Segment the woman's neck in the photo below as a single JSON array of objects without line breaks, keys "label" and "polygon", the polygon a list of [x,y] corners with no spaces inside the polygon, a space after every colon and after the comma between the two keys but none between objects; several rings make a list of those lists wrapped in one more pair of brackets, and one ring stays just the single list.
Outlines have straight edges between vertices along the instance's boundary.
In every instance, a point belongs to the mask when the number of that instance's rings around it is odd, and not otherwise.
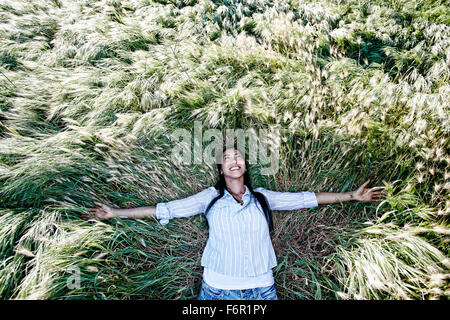
[{"label": "woman's neck", "polygon": [[229,179],[225,178],[227,190],[231,193],[233,197],[239,201],[243,200],[242,199],[242,196],[245,192],[246,190],[244,186],[244,182],[243,175],[242,177],[235,179]]}]

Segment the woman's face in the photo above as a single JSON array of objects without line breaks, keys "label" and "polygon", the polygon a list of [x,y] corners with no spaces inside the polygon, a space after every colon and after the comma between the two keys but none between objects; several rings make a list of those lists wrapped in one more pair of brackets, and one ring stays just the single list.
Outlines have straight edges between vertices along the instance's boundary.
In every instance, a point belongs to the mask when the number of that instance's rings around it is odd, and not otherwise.
[{"label": "woman's face", "polygon": [[237,150],[232,148],[224,151],[222,158],[222,166],[221,173],[228,177],[237,178],[241,176],[245,173],[246,169],[245,160],[241,153]]}]

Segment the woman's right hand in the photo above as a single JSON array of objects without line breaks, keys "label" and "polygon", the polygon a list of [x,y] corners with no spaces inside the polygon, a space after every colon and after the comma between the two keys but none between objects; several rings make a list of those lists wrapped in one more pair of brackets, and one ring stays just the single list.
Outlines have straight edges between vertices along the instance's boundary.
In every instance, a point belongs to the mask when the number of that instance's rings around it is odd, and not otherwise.
[{"label": "woman's right hand", "polygon": [[110,219],[116,216],[114,213],[114,209],[110,207],[105,204],[97,202],[94,201],[93,203],[98,206],[96,207],[98,208],[86,208],[89,212],[93,213],[99,220],[105,220]]}]

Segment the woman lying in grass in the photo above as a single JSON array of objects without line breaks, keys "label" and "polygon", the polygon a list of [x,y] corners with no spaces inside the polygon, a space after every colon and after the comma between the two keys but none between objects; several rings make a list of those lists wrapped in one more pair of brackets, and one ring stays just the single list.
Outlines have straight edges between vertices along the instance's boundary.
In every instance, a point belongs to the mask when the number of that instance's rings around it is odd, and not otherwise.
[{"label": "woman lying in grass", "polygon": [[217,161],[219,180],[216,185],[186,198],[158,204],[154,206],[126,209],[117,209],[94,201],[98,208],[87,208],[98,218],[103,220],[115,217],[130,218],[156,217],[163,224],[167,224],[171,218],[187,217],[204,212],[209,224],[209,237],[201,261],[204,270],[201,290],[198,300],[220,299],[231,300],[277,299],[272,272],[277,263],[269,232],[273,230],[271,210],[293,210],[316,207],[320,204],[329,204],[353,200],[360,201],[379,201],[383,187],[366,188],[369,179],[355,191],[341,193],[315,192],[277,192],[261,188],[252,189],[247,169],[248,165],[241,152],[234,148],[227,148],[217,157],[222,157],[222,163]]}]

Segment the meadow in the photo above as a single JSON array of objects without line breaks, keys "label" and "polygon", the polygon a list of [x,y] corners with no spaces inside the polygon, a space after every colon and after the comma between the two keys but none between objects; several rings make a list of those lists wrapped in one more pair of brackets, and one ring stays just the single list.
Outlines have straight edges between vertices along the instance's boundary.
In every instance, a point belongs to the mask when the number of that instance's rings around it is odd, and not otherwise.
[{"label": "meadow", "polygon": [[[180,167],[170,164],[174,143],[168,135],[178,128],[192,129],[193,121],[201,121],[205,128],[279,129],[281,133],[280,167],[276,175],[261,175],[257,164],[249,168],[253,186],[279,191],[347,192],[371,178],[370,186],[386,186],[383,202],[350,202],[294,211],[273,213],[275,228],[272,238],[279,265],[273,270],[278,299],[449,299],[449,201],[450,10],[446,1],[416,0],[269,1],[265,0],[132,0],[128,1],[2,0],[0,10],[0,299],[197,299],[203,273],[199,262],[209,233],[204,215],[172,220],[164,226],[154,219],[138,220],[117,218],[106,221],[81,218],[95,200],[119,208],[146,206],[189,196],[215,184],[218,175],[215,165],[195,164]],[[80,285],[69,285],[76,275]]]}]

